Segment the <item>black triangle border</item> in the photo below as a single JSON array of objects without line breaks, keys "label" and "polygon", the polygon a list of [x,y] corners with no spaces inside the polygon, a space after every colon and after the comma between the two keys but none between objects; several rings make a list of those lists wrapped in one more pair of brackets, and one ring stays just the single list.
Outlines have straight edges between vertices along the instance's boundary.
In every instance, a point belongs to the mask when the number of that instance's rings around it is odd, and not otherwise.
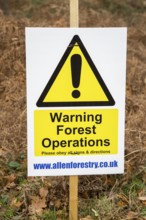
[{"label": "black triangle border", "polygon": [[[39,107],[62,107],[89,106],[111,106],[115,105],[115,102],[112,96],[103,80],[98,71],[91,58],[78,35],[74,35],[74,36],[66,50],[60,61],[51,77],[43,91],[36,104]],[[108,99],[108,101],[86,101],[88,102],[82,101],[76,101],[72,102],[68,101],[64,102],[43,102],[47,94],[54,82],[57,76],[64,64],[74,46],[78,46],[79,45],[80,48],[85,57],[89,64],[96,78],[100,84],[104,92]],[[78,45],[74,45],[77,43]]]}]

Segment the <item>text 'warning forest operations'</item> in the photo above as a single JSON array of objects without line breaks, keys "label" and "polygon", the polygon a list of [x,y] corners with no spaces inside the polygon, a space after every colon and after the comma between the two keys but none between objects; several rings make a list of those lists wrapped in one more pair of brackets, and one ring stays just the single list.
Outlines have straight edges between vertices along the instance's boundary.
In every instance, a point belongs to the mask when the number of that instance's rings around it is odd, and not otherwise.
[{"label": "text 'warning forest operations'", "polygon": [[90,109],[88,110],[55,110],[51,111],[47,110],[35,110],[34,115],[34,121],[35,125],[34,136],[35,144],[34,142],[36,156],[49,156],[81,155],[107,154],[117,154],[118,148],[118,109]]}]

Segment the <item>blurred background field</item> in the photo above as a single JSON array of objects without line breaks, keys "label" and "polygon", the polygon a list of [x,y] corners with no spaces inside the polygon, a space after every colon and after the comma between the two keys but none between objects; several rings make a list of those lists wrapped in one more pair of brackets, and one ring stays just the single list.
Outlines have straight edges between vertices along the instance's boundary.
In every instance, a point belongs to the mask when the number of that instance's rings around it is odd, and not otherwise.
[{"label": "blurred background field", "polygon": [[[27,177],[27,166],[26,109],[26,89],[25,50],[25,37],[24,35],[25,27],[69,27],[69,0],[0,0],[0,106],[0,176],[0,219],[5,220],[55,220],[68,220],[68,177],[55,177],[51,178]],[[146,219],[146,0],[79,0],[79,13],[80,27],[128,27],[127,58],[126,110],[125,145],[125,171],[124,175],[79,176],[79,219],[88,220],[142,220]]]}]

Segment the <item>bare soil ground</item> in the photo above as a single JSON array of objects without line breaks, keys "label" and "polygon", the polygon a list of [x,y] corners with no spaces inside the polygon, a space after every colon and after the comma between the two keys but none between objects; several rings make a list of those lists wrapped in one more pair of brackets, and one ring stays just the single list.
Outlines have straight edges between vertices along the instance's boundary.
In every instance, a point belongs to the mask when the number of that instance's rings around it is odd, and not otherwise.
[{"label": "bare soil ground", "polygon": [[[25,83],[26,79],[25,64],[25,42],[24,29],[29,26],[38,27],[69,27],[69,0],[30,0],[22,1],[10,0],[7,9],[2,6],[2,0],[0,0],[0,7],[4,10],[0,10],[0,113],[0,169],[0,219],[5,220],[22,220],[68,219],[68,177],[40,178],[36,177],[28,178],[27,173],[26,148],[27,144],[26,131],[26,87]],[[146,0],[140,0],[135,1],[129,0],[117,1],[119,0],[80,0],[80,27],[115,27],[128,26],[127,73],[126,98],[125,160],[125,175],[82,176],[79,177],[79,218],[86,220],[120,220],[133,219],[142,220],[146,219]]]}]

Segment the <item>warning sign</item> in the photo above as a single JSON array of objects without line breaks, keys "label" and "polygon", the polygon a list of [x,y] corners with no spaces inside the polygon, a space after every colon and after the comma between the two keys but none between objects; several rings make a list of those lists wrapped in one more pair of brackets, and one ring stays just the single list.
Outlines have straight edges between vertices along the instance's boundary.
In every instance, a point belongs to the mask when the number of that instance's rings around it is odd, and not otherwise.
[{"label": "warning sign", "polygon": [[27,83],[27,122],[28,144],[28,176],[86,175],[123,173],[124,169],[124,135],[125,113],[125,90],[126,68],[126,40],[127,28],[26,28],[26,61]]},{"label": "warning sign", "polygon": [[79,36],[75,35],[71,41],[68,47],[59,63],[54,72],[51,78],[46,86],[37,103],[37,107],[50,107],[57,106],[55,107],[64,106],[111,106],[115,104],[115,102],[112,96],[102,78],[92,60],[89,54],[83,44]]},{"label": "warning sign", "polygon": [[34,136],[35,156],[52,156],[85,155],[96,155],[117,154],[118,150],[118,109],[103,109],[101,110],[62,110],[58,111],[40,110],[36,110],[34,114]]}]

